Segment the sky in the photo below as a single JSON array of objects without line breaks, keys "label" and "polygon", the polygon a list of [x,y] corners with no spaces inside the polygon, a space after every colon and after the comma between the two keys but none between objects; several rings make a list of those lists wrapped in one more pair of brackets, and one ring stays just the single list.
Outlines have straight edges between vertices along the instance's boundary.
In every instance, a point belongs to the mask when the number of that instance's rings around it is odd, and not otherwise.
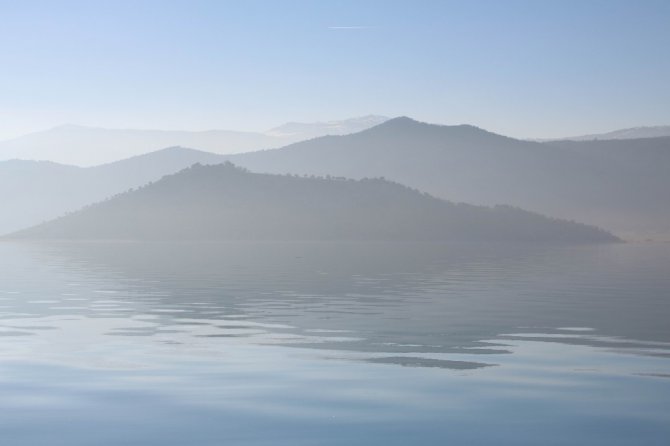
[{"label": "sky", "polygon": [[244,1],[166,0],[66,1],[0,0],[0,140],[66,123],[117,128],[265,130],[287,121],[322,121],[366,115],[409,116],[422,121],[445,124],[467,123],[510,136],[538,138],[592,133],[643,125],[670,125],[670,0],[484,1],[346,1]]}]

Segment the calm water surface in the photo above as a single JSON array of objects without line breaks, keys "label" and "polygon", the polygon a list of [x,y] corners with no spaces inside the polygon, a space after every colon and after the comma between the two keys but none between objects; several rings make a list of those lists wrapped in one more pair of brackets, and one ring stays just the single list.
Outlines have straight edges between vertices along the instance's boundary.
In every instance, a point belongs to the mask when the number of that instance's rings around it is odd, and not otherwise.
[{"label": "calm water surface", "polygon": [[354,444],[667,445],[670,438],[670,244],[625,244],[569,247],[520,245],[426,244],[229,243],[213,244],[122,243],[36,244],[0,243],[0,445],[275,445]]}]

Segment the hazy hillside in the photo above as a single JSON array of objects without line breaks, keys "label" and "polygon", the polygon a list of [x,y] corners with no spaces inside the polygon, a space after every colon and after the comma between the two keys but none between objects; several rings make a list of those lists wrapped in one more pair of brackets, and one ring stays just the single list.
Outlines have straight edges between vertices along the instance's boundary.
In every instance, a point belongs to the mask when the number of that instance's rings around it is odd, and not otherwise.
[{"label": "hazy hillside", "polygon": [[0,234],[23,228],[30,224],[35,224],[62,214],[64,210],[74,209],[88,202],[88,190],[82,188],[82,179],[85,175],[83,169],[77,167],[61,165],[49,162],[41,162],[12,160],[0,163]]},{"label": "hazy hillside", "polygon": [[666,137],[670,137],[670,126],[643,126],[617,130],[605,133],[584,135],[560,138],[556,138],[552,140],[567,140],[578,141],[601,140],[620,140],[646,138]]},{"label": "hazy hillside", "polygon": [[343,135],[358,132],[380,124],[388,120],[388,117],[375,115],[369,115],[358,118],[354,118],[343,120],[311,123],[289,122],[265,132],[270,135],[284,137],[297,137],[303,140],[326,135]]},{"label": "hazy hillside", "polygon": [[380,116],[365,116],[365,117],[322,123],[290,123],[265,132],[245,132],[222,130],[198,131],[177,131],[97,128],[74,125],[66,125],[5,141],[0,141],[0,160],[18,159],[29,160],[44,160],[80,166],[91,166],[123,159],[172,146],[183,146],[223,154],[235,153],[279,147],[298,141],[330,134],[336,135],[356,132],[380,123],[388,119]]},{"label": "hazy hillside", "polygon": [[[242,154],[228,157],[233,162],[258,172],[336,175],[357,178],[382,176],[446,199],[486,205],[509,204],[553,216],[587,222],[624,234],[670,234],[670,225],[664,216],[670,216],[670,202],[658,196],[670,188],[670,138],[618,141],[577,145],[566,143],[541,143],[512,139],[470,126],[441,126],[422,123],[406,118],[397,118],[353,135],[324,137],[298,143],[279,149]],[[635,159],[626,160],[635,151]]]},{"label": "hazy hillside", "polygon": [[595,242],[616,241],[615,237],[602,230],[572,222],[553,220],[539,215],[508,207],[487,208],[447,202],[395,183],[380,179],[351,180],[327,178],[313,178],[251,173],[228,163],[214,166],[197,165],[137,190],[125,193],[67,216],[17,233],[14,237],[43,239],[194,240],[446,240]]},{"label": "hazy hillside", "polygon": [[670,201],[667,194],[670,189],[670,137],[632,139],[580,141],[557,141],[544,144],[570,152],[588,168],[581,172],[583,176],[571,175],[566,177],[566,182],[570,181],[579,186],[582,191],[574,202],[575,209],[584,217],[581,221],[588,221],[620,232],[641,236],[663,236],[667,239],[670,234]]},{"label": "hazy hillside", "polygon": [[173,147],[148,154],[105,165],[88,168],[69,166],[49,162],[21,161],[17,160],[0,162],[0,234],[4,234],[31,226],[60,216],[64,214],[131,188],[141,186],[151,181],[158,180],[164,175],[176,172],[195,163],[214,164],[222,162],[221,156],[205,152],[177,147]]}]

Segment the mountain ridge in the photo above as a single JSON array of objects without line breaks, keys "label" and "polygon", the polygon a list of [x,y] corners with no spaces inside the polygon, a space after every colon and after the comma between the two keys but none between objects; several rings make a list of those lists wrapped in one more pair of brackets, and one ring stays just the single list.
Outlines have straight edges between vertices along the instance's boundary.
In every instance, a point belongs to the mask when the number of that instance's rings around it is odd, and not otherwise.
[{"label": "mountain ridge", "polygon": [[566,141],[570,140],[575,141],[604,140],[619,140],[664,137],[670,137],[670,125],[662,125],[658,126],[641,126],[619,129],[607,132],[557,138],[550,138],[536,139],[541,142],[560,141]]},{"label": "mountain ridge", "polygon": [[46,160],[85,167],[91,167],[127,158],[171,146],[181,146],[194,148],[220,154],[228,154],[279,147],[305,139],[309,139],[330,133],[343,134],[357,132],[388,119],[382,116],[370,115],[365,117],[348,119],[323,123],[293,123],[301,125],[299,130],[290,134],[272,133],[272,130],[264,132],[256,132],[214,129],[197,131],[111,128],[85,126],[74,124],[65,124],[0,142],[0,161],[16,158],[31,160]]}]

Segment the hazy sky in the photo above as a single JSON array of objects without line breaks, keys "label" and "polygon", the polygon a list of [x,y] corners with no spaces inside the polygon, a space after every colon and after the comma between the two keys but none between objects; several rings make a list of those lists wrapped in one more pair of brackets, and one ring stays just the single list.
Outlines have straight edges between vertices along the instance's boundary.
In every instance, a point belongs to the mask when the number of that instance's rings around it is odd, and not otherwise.
[{"label": "hazy sky", "polygon": [[447,124],[469,123],[512,136],[544,137],[596,132],[631,126],[670,124],[670,0],[590,1],[362,1],[167,1],[60,1],[0,0],[0,139],[65,123],[113,127],[188,129],[214,128],[260,130],[291,120],[309,121],[336,119],[367,114],[406,115],[422,120]]}]

